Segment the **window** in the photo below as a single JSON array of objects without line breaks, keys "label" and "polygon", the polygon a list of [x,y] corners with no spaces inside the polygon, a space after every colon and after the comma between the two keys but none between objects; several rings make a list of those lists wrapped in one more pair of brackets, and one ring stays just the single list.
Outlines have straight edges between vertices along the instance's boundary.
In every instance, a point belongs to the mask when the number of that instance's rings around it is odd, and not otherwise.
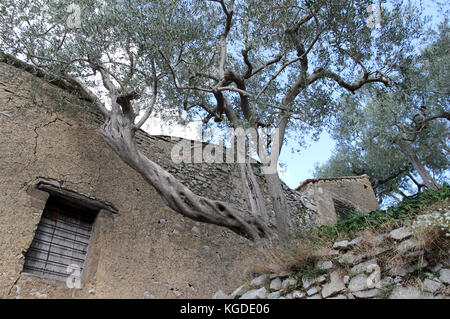
[{"label": "window", "polygon": [[62,198],[55,196],[50,196],[45,206],[42,217],[35,233],[35,236],[25,256],[24,272],[40,275],[50,278],[64,280],[73,273],[68,268],[69,265],[76,265],[80,270],[80,274],[83,269],[88,249],[94,222],[98,210],[92,210],[84,208]]},{"label": "window", "polygon": [[352,206],[344,203],[343,202],[336,199],[333,199],[334,206],[336,214],[339,218],[344,219],[353,211],[356,209]]}]

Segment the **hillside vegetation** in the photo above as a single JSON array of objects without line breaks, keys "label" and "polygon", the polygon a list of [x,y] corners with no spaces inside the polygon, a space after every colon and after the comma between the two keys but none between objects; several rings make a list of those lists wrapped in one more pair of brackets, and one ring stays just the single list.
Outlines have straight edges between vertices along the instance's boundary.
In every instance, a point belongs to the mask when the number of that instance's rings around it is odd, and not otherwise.
[{"label": "hillside vegetation", "polygon": [[[336,298],[343,299],[366,298],[392,298],[396,299],[449,298],[450,294],[450,185],[444,184],[441,190],[428,190],[407,198],[397,205],[386,210],[377,210],[365,215],[354,211],[345,219],[332,226],[324,226],[299,234],[288,248],[266,247],[261,248],[259,256],[250,263],[247,270],[250,280],[229,295],[233,298],[280,298]],[[219,296],[228,296],[220,291]]]},{"label": "hillside vegetation", "polygon": [[[387,210],[379,210],[373,211],[368,214],[364,214],[356,211],[351,213],[344,219],[339,220],[334,226],[322,226],[317,229],[317,237],[329,240],[335,240],[343,236],[351,236],[358,232],[366,229],[370,229],[374,230],[378,228],[385,227],[397,223],[408,223],[418,215],[428,210],[433,205],[437,203],[448,201],[450,197],[450,186],[446,182],[440,190],[426,190],[415,195],[406,198],[396,206],[389,207]],[[448,231],[448,221],[447,223],[447,233]]]}]

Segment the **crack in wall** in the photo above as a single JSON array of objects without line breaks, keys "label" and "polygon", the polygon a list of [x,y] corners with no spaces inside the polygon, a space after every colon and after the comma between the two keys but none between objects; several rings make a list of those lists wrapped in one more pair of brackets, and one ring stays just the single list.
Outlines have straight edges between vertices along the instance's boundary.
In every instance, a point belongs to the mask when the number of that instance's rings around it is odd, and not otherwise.
[{"label": "crack in wall", "polygon": [[11,116],[8,112],[4,111],[0,111],[0,115],[3,115],[7,117],[11,117]]},{"label": "crack in wall", "polygon": [[38,140],[40,136],[38,132],[38,130],[45,127],[55,123],[58,121],[60,121],[71,127],[73,126],[69,123],[63,120],[58,117],[56,117],[56,118],[49,122],[36,126],[33,130],[35,135],[34,139],[33,154],[34,159],[31,160],[26,167],[28,168],[31,164],[37,161],[37,154]]},{"label": "crack in wall", "polygon": [[12,293],[12,289],[17,286],[18,288],[17,284],[21,276],[22,271],[21,273],[20,271],[17,277],[11,286],[8,292],[8,296],[10,296]]}]

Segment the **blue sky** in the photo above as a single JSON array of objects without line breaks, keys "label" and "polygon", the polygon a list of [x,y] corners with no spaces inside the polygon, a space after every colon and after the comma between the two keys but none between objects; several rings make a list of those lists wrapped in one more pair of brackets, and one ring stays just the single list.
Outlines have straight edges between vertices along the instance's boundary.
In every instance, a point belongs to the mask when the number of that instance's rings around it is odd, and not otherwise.
[{"label": "blue sky", "polygon": [[[295,188],[304,180],[313,177],[314,168],[316,164],[322,164],[330,158],[335,145],[334,141],[327,132],[323,132],[317,142],[310,139],[306,139],[304,146],[300,148],[299,152],[292,152],[292,146],[296,146],[294,141],[288,141],[283,147],[280,157],[280,161],[283,165],[280,174],[281,179],[291,188]],[[165,135],[178,136],[193,139],[198,139],[197,136],[201,136],[201,124],[199,123],[190,126],[170,124],[158,118],[151,118],[142,129],[154,135]],[[432,23],[436,25],[445,18],[445,12],[440,11],[434,1],[429,0],[427,1],[422,1],[424,8],[423,14],[432,16],[433,20]],[[414,0],[412,1],[417,3],[421,0]]]},{"label": "blue sky", "polygon": [[[280,157],[280,161],[287,165],[283,172],[281,172],[281,178],[289,187],[294,188],[298,186],[304,180],[313,177],[313,171],[316,163],[322,164],[328,160],[332,153],[335,143],[328,133],[325,132],[320,135],[320,139],[316,142],[310,140],[306,142],[311,146],[305,148],[301,148],[300,152],[296,153],[291,151],[290,143],[288,142],[282,151]],[[422,1],[424,8],[423,14],[426,15],[432,16],[432,24],[436,25],[443,20],[445,16],[445,12],[440,11],[435,1]],[[418,3],[420,0],[416,0],[412,2]],[[447,3],[447,9],[449,6]]]},{"label": "blue sky", "polygon": [[327,161],[330,157],[335,144],[334,140],[325,132],[320,135],[320,139],[315,142],[308,139],[307,142],[308,147],[300,149],[300,152],[292,152],[289,143],[285,146],[280,155],[280,162],[286,164],[286,168],[280,174],[281,178],[289,187],[294,188],[298,186],[304,180],[313,177],[313,172],[316,162],[321,164]]}]

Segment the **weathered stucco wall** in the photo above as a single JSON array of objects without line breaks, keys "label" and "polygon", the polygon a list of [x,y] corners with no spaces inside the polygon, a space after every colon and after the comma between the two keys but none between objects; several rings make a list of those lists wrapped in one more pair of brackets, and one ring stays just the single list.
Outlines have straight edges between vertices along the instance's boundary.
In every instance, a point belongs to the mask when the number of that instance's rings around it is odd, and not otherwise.
[{"label": "weathered stucco wall", "polygon": [[[25,72],[0,62],[0,65],[0,147],[0,298],[69,297],[139,298],[154,296],[158,298],[207,298],[220,287],[234,287],[242,282],[245,265],[255,250],[250,242],[221,227],[193,222],[175,213],[165,205],[156,192],[139,174],[122,162],[104,142],[99,132],[94,114],[82,113],[72,116],[62,113],[48,113],[46,107],[72,106],[70,95]],[[64,188],[113,205],[120,213],[114,215],[102,214],[95,224],[96,241],[94,257],[88,257],[89,281],[79,290],[68,289],[64,283],[48,280],[22,273],[25,253],[32,241],[47,198],[33,188],[40,177],[53,179],[60,182]],[[240,193],[240,180],[231,167],[225,166],[211,168],[207,164],[174,166],[169,157],[173,142],[166,138],[151,137],[140,131],[138,138],[142,151],[198,192],[214,198],[230,200],[240,207],[245,204],[244,194]],[[287,188],[289,204],[296,208],[292,217],[293,225],[310,225],[316,208],[302,195]]]},{"label": "weathered stucco wall", "polygon": [[[0,79],[0,108],[10,116],[0,114],[0,298],[31,297],[89,297],[140,298],[151,295],[161,298],[174,298],[178,295],[187,298],[209,297],[217,288],[221,282],[237,285],[242,279],[242,270],[246,256],[251,256],[253,248],[249,247],[249,242],[220,227],[196,223],[183,218],[166,207],[153,188],[114,154],[103,141],[96,126],[57,114],[47,114],[45,110],[36,108],[23,111],[20,107],[50,103],[45,92],[54,89],[40,80],[41,89],[35,90],[36,79],[7,65],[2,64],[0,74],[21,74],[19,83],[10,77]],[[28,188],[36,183],[38,177],[52,178],[61,182],[63,187],[112,204],[120,213],[108,218],[101,229],[97,270],[92,284],[88,284],[81,290],[67,289],[64,284],[21,275],[25,253],[31,242],[42,212],[42,203],[27,192]],[[161,149],[154,147],[148,152],[159,153]],[[35,92],[37,96],[32,99],[30,95]]]},{"label": "weathered stucco wall", "polygon": [[378,209],[379,207],[376,197],[370,183],[368,176],[360,176],[358,177],[339,178],[329,179],[321,179],[313,180],[305,184],[298,188],[301,193],[310,198],[314,198],[314,203],[317,208],[316,223],[322,225],[330,225],[336,223],[339,217],[336,214],[333,200],[339,200],[345,204],[353,207],[360,212],[365,213]]}]

